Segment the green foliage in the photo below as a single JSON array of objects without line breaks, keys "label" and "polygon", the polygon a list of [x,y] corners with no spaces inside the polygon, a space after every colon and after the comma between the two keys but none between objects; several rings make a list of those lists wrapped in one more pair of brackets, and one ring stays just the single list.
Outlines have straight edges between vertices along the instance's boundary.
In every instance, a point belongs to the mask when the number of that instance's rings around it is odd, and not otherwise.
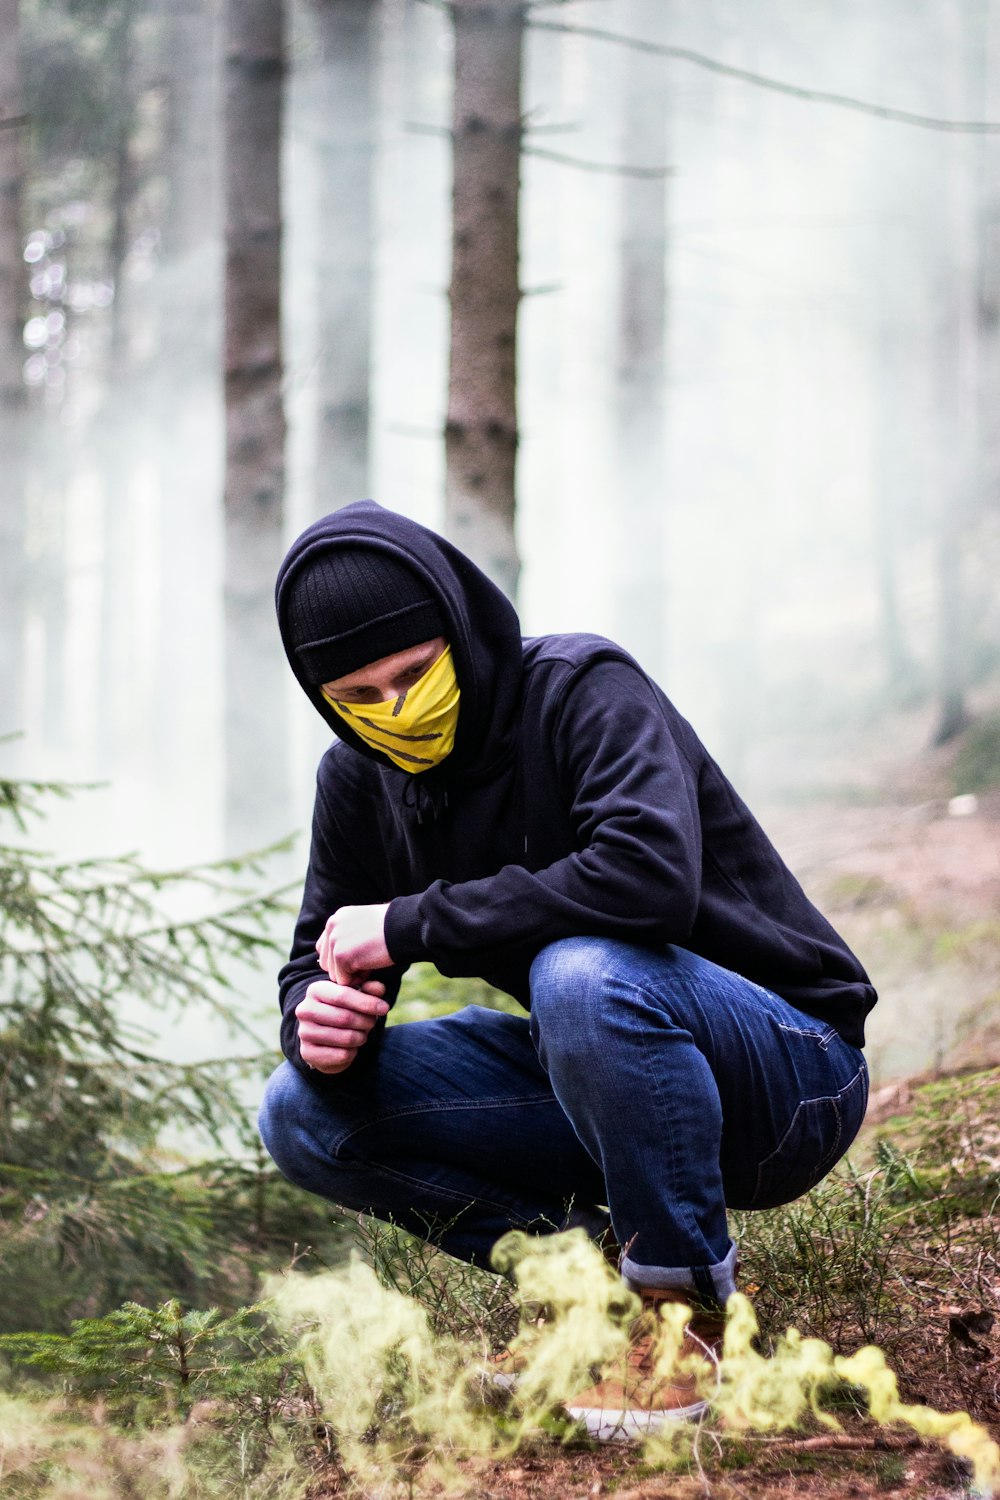
[{"label": "green foliage", "polygon": [[368,1217],[359,1222],[356,1238],[358,1248],[371,1265],[382,1286],[417,1300],[427,1313],[435,1335],[475,1341],[481,1348],[494,1352],[504,1349],[517,1330],[520,1316],[520,1304],[510,1279],[464,1263],[397,1227]]},{"label": "green foliage", "polygon": [[430,1019],[453,1013],[468,1005],[476,1005],[521,1016],[526,1013],[517,1001],[478,978],[445,978],[429,962],[411,966],[403,981],[399,998],[387,1020],[389,1026],[416,1020]]},{"label": "green foliage", "polygon": [[74,1321],[69,1334],[12,1334],[0,1336],[0,1347],[10,1358],[58,1376],[77,1395],[103,1398],[108,1413],[118,1421],[133,1422],[139,1415],[154,1422],[186,1419],[198,1402],[222,1397],[238,1413],[252,1402],[258,1415],[273,1411],[288,1382],[291,1362],[254,1305],[226,1317],[217,1309],[184,1311],[175,1299],[152,1309],[130,1302],[103,1317]]},{"label": "green foliage", "polygon": [[907,1113],[873,1127],[852,1156],[806,1197],[770,1212],[733,1214],[734,1233],[740,1244],[743,1284],[750,1287],[765,1335],[772,1338],[790,1323],[844,1348],[865,1340],[890,1346],[900,1358],[934,1326],[944,1334],[940,1308],[959,1299],[971,1307],[991,1307],[1000,1261],[1000,1074],[996,1069],[935,1080],[917,1089]]},{"label": "green foliage", "polygon": [[899,1304],[895,1284],[895,1251],[907,1224],[893,1198],[894,1173],[880,1168],[862,1177],[849,1161],[806,1196],[772,1211],[732,1214],[734,1234],[740,1246],[742,1276],[751,1293],[765,1333],[778,1333],[790,1323],[841,1348],[855,1341],[880,1342],[891,1337],[898,1323]]},{"label": "green foliage", "polygon": [[1000,1198],[1000,1072],[990,1069],[930,1081],[916,1090],[905,1117],[895,1117],[871,1132],[874,1160],[890,1174],[894,1201],[919,1215],[920,1224],[938,1228],[980,1218],[990,1223]]},{"label": "green foliage", "polygon": [[218,1275],[220,1261],[233,1254],[232,1239],[263,1238],[272,1174],[259,1155],[253,1166],[221,1158],[198,1170],[170,1159],[163,1133],[182,1134],[189,1155],[241,1138],[248,1152],[260,1150],[239,1091],[245,1078],[272,1064],[271,1056],[179,1064],[160,1057],[148,1032],[126,1017],[144,1008],[161,1029],[187,1015],[213,1013],[234,1030],[239,1025],[227,995],[244,966],[273,950],[267,924],[287,912],[282,893],[256,894],[245,880],[263,874],[260,856],[171,872],[148,871],[133,857],[62,862],[26,843],[29,822],[67,789],[0,779],[0,818],[10,829],[0,853],[0,1327],[57,1325],[68,1311],[85,1312],[129,1296],[183,1292]]}]

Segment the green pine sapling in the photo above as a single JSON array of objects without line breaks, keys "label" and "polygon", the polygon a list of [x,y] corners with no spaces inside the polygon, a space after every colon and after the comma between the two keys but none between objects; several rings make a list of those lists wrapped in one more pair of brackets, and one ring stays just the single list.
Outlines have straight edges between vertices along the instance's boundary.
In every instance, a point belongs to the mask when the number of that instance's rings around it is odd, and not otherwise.
[{"label": "green pine sapling", "polygon": [[[60,784],[0,779],[0,1329],[64,1326],[69,1315],[102,1309],[128,1297],[218,1295],[229,1271],[245,1262],[248,1242],[267,1244],[260,1185],[276,1176],[264,1161],[239,1086],[249,1076],[274,1065],[274,1054],[206,1062],[173,1062],[156,1053],[154,1039],[132,1017],[145,1008],[161,1031],[185,1017],[221,1016],[231,1030],[239,1030],[231,997],[241,969],[277,949],[270,928],[287,928],[285,892],[258,893],[262,854],[169,872],[149,871],[134,857],[60,861],[27,842],[30,826],[52,799],[68,795]],[[241,1138],[244,1161],[228,1161],[219,1147]],[[183,1161],[164,1147],[164,1133],[181,1142]],[[182,903],[197,910],[195,917],[180,915]]]}]

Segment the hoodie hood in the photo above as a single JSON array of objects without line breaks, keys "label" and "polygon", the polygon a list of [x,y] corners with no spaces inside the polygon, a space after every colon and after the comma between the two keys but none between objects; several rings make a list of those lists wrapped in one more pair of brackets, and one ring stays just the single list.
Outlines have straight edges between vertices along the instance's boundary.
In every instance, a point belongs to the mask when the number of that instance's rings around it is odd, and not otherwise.
[{"label": "hoodie hood", "polygon": [[455,747],[438,770],[420,776],[471,776],[491,770],[513,749],[523,667],[520,628],[516,611],[501,590],[462,552],[431,530],[368,499],[350,504],[310,525],[293,543],[279,569],[275,595],[279,629],[289,664],[305,694],[334,734],[362,755],[409,779],[410,773],[399,771],[385,755],[365,744],[325,701],[319,688],[306,681],[292,645],[287,620],[290,586],[300,568],[337,549],[363,547],[384,552],[411,570],[437,599],[452,653],[461,696]]}]

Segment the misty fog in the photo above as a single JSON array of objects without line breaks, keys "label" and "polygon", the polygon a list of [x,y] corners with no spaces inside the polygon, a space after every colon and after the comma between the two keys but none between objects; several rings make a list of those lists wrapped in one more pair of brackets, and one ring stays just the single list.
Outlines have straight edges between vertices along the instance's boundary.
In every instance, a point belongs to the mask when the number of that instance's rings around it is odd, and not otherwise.
[{"label": "misty fog", "polygon": [[[797,868],[807,870],[811,825],[796,819],[801,802],[843,797],[852,807],[842,846],[859,837],[857,813],[895,755],[916,754],[931,741],[938,712],[942,628],[963,633],[970,704],[995,704],[1000,642],[998,471],[1000,141],[994,132],[947,132],[768,89],[680,58],[643,54],[592,36],[528,29],[525,56],[526,148],[522,167],[518,513],[524,633],[585,629],[617,638],[657,675]],[[185,154],[190,232],[178,243],[153,188],[133,204],[129,246],[113,301],[96,247],[105,229],[85,162],[28,191],[26,241],[34,302],[25,335],[28,452],[20,601],[8,592],[3,625],[17,663],[0,714],[0,771],[106,785],[77,795],[31,837],[70,856],[138,850],[150,864],[186,865],[224,850],[221,194],[217,69],[203,53],[185,107],[203,147]],[[331,499],[319,406],[339,350],[359,338],[370,398],[367,494],[434,527],[442,525],[449,270],[451,31],[445,11],[413,0],[384,0],[364,92],[352,96],[305,0],[291,9],[284,139],[284,387],[288,422],[286,540],[350,491]],[[537,17],[680,47],[764,77],[946,120],[1000,121],[1000,15],[994,3],[738,5],[722,0],[572,0]],[[242,830],[247,848],[299,829],[296,854],[275,862],[275,880],[302,875],[315,765],[329,734],[287,673],[284,696],[258,709],[285,722],[292,785],[275,800],[254,742],[242,746],[268,812]],[[663,338],[641,375],[644,420],[628,418],[625,305],[658,292],[627,285],[631,265],[654,283],[662,272]],[[886,1074],[932,1061],[932,1043],[889,1043],[924,997],[891,979],[876,1019],[877,1065]],[[329,192],[330,141],[364,154],[371,202]],[[168,104],[142,32],[146,136],[163,139]],[[942,537],[963,537],[956,615],[941,611]],[[218,1049],[220,1034],[170,1039],[183,1052]],[[274,979],[266,972],[252,983],[254,1004],[269,1005]],[[329,76],[337,66],[346,109],[340,118]]]}]

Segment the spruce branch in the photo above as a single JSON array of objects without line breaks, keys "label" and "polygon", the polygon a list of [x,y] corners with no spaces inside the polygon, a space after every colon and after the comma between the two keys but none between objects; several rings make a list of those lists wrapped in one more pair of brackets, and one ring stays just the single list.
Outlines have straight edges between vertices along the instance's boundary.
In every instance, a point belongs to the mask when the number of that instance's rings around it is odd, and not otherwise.
[{"label": "spruce branch", "polygon": [[[193,1168],[190,1161],[175,1162],[162,1144],[166,1134],[203,1153],[248,1149],[252,1132],[241,1088],[276,1060],[262,1054],[250,1020],[234,1002],[234,965],[255,964],[277,948],[274,928],[290,914],[289,886],[261,892],[257,881],[270,850],[178,870],[147,870],[136,855],[66,861],[8,839],[0,847],[0,1307],[9,1302],[4,1278],[35,1259],[66,1279],[123,1290],[216,1284],[235,1239],[244,1243],[263,1217],[231,1162]],[[215,1014],[231,1033],[254,1041],[251,1055],[180,1063],[157,1055],[149,1016]],[[67,795],[62,786],[7,780],[0,784],[0,816],[22,829],[31,815],[44,815],[46,798]]]}]

